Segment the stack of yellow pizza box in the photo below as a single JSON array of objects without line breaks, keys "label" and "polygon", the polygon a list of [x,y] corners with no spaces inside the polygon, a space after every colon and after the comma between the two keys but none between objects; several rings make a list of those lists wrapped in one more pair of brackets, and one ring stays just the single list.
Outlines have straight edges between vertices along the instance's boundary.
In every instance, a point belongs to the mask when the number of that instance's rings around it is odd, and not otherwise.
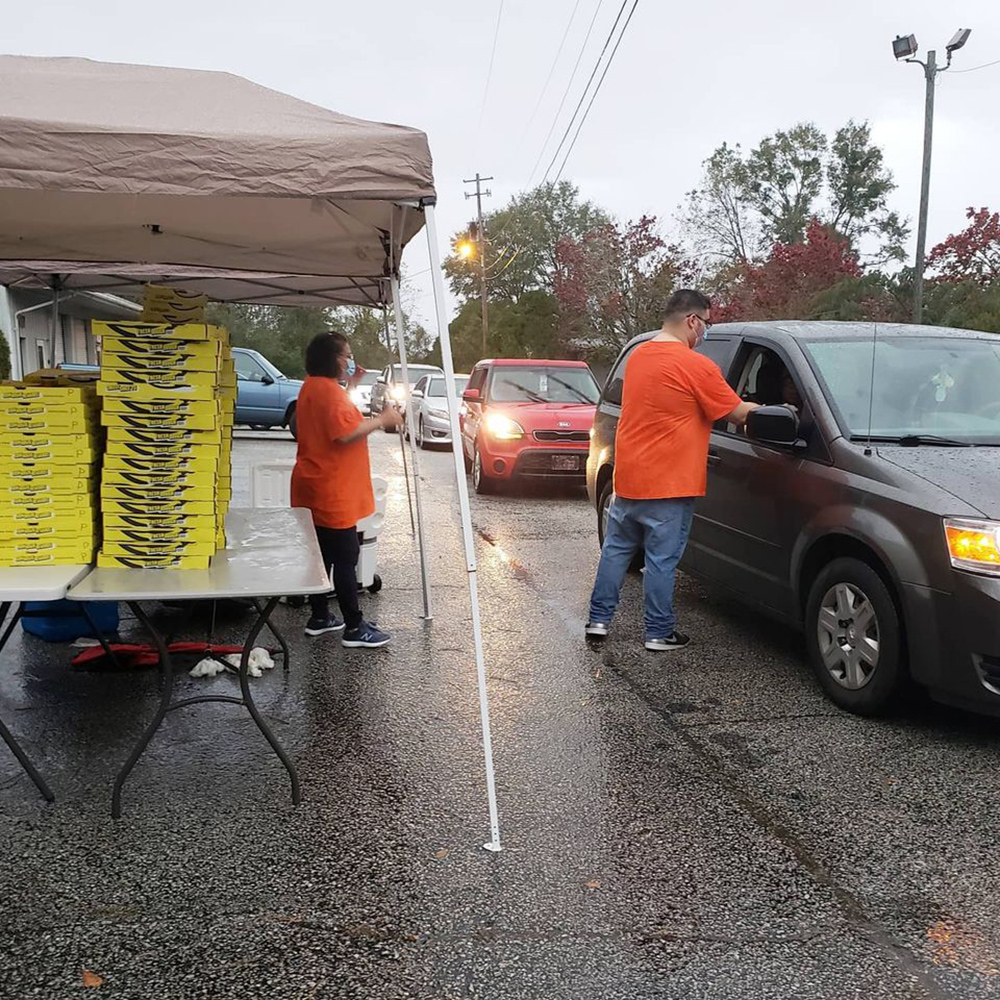
[{"label": "stack of yellow pizza box", "polygon": [[103,400],[101,419],[107,433],[101,489],[103,544],[97,560],[100,567],[204,569],[218,549],[225,547],[224,520],[231,497],[230,463],[232,427],[231,415],[236,395],[236,377],[225,329],[199,322],[110,323],[94,324],[102,343],[101,374],[97,389]]},{"label": "stack of yellow pizza box", "polygon": [[0,566],[84,565],[92,562],[98,541],[98,491],[101,449],[100,404],[92,377],[72,377],[60,372],[37,372],[22,382],[0,382]]}]

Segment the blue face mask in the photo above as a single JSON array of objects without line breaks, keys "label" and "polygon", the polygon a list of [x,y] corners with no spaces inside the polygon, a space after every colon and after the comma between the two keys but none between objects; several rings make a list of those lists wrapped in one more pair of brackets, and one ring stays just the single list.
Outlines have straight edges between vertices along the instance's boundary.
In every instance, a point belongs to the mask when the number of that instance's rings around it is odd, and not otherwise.
[{"label": "blue face mask", "polygon": [[345,374],[347,378],[352,378],[356,372],[356,365],[353,356],[346,359]]}]

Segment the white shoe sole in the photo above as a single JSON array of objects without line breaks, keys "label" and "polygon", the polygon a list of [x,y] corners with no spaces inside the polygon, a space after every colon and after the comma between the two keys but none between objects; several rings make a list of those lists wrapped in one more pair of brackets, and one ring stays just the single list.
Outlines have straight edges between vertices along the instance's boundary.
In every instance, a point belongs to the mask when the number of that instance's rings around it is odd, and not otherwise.
[{"label": "white shoe sole", "polygon": [[585,629],[585,635],[587,638],[598,639],[607,639],[609,634],[608,630],[594,630],[587,628],[589,629]]},{"label": "white shoe sole", "polygon": [[346,626],[343,625],[313,630],[306,628],[304,631],[307,636],[314,637],[332,633],[342,632]]},{"label": "white shoe sole", "polygon": [[677,645],[669,645],[665,646],[652,644],[647,642],[645,645],[645,649],[649,651],[660,652],[670,652],[684,649],[691,644]]},{"label": "white shoe sole", "polygon": [[352,640],[342,639],[342,645],[346,648],[380,648],[388,644],[392,638],[388,638],[382,641],[373,643],[356,640]]}]

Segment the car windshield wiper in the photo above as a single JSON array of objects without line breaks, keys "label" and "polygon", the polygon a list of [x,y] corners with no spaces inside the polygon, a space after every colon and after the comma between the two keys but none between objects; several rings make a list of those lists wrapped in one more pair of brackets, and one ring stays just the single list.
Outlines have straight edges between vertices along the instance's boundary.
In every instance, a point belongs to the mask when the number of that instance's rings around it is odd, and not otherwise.
[{"label": "car windshield wiper", "polygon": [[925,444],[953,447],[974,447],[973,443],[931,434],[913,434],[901,436],[897,439],[893,439],[894,443],[898,443],[902,446],[917,446]]},{"label": "car windshield wiper", "polygon": [[548,400],[543,396],[518,383],[510,383],[514,388],[520,390],[532,401],[537,402],[548,402]]},{"label": "car windshield wiper", "polygon": [[569,383],[553,376],[549,376],[550,380],[563,387],[578,397],[585,403],[593,406],[595,402],[588,398],[586,394]]}]

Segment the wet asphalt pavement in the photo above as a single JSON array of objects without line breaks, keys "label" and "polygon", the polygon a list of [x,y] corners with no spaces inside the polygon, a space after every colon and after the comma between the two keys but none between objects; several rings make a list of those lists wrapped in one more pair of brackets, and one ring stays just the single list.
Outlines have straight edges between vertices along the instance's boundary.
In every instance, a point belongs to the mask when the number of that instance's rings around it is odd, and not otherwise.
[{"label": "wet asphalt pavement", "polygon": [[[853,718],[830,706],[808,674],[799,637],[681,579],[680,623],[696,640],[688,650],[657,657],[640,647],[641,580],[629,579],[613,636],[601,651],[589,650],[580,637],[597,557],[594,515],[582,492],[519,490],[474,501],[503,852],[485,853],[488,828],[467,593],[449,452],[422,454],[434,591],[434,623],[420,621],[419,573],[395,438],[372,437],[373,465],[390,479],[390,510],[379,553],[385,589],[363,606],[396,640],[384,651],[346,651],[334,640],[301,636],[305,613],[282,605],[275,616],[292,641],[292,665],[253,682],[258,704],[299,766],[304,802],[290,806],[287,776],[244,711],[217,703],[173,713],[126,784],[122,820],[109,818],[112,778],[156,705],[157,673],[80,673],[67,668],[70,650],[16,634],[0,667],[0,712],[57,792],[48,806],[0,744],[0,997],[58,1000],[87,990],[114,998],[386,998],[574,998],[1000,998],[1000,896],[997,892],[1000,743],[995,722],[917,702],[889,721]],[[235,504],[248,502],[248,463],[294,452],[280,435],[242,437],[236,449]],[[237,681],[227,676],[183,683],[188,692],[234,693]],[[197,639],[199,626],[183,613],[163,611],[166,629]],[[237,615],[222,620],[221,636],[239,639],[248,622]]]}]

